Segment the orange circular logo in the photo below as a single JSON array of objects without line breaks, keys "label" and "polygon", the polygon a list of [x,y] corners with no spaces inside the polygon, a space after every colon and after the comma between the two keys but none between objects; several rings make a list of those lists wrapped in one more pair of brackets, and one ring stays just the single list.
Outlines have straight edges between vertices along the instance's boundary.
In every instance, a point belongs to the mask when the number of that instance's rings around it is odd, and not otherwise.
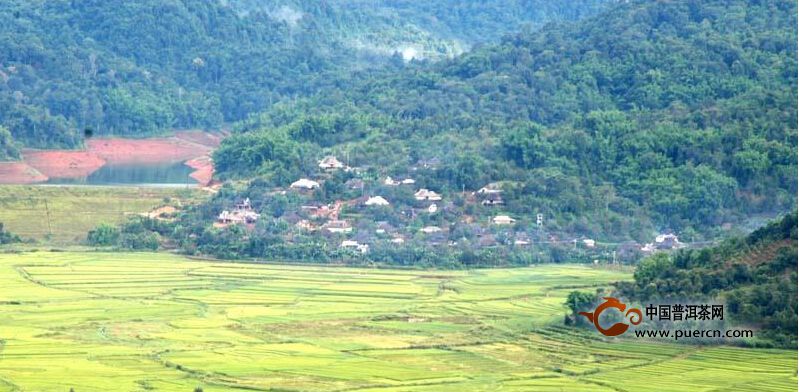
[{"label": "orange circular logo", "polygon": [[[612,297],[604,297],[605,302],[598,305],[593,312],[579,312],[579,314],[585,316],[589,321],[593,323],[596,329],[605,336],[617,336],[626,332],[630,325],[625,323],[616,323],[608,328],[604,328],[599,324],[599,319],[602,312],[609,308],[613,308],[617,309],[621,312],[624,312],[627,306],[616,298]],[[632,325],[639,325],[642,321],[643,315],[639,308],[630,308],[625,314],[625,316]]]}]

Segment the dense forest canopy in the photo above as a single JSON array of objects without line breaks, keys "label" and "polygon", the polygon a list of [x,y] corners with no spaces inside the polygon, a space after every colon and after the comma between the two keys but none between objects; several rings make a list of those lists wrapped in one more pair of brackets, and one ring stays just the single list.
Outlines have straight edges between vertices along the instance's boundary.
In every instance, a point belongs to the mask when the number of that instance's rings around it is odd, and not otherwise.
[{"label": "dense forest canopy", "polygon": [[347,156],[352,164],[370,167],[382,174],[401,174],[420,159],[436,158],[443,163],[422,180],[439,191],[475,190],[488,183],[501,181],[507,184],[507,211],[528,217],[538,210],[553,218],[557,229],[615,239],[644,239],[656,230],[677,230],[693,241],[718,235],[726,223],[737,223],[752,215],[781,213],[792,209],[796,199],[796,3],[789,1],[714,1],[670,2],[636,1],[623,3],[585,21],[548,26],[540,32],[507,36],[500,44],[478,48],[452,60],[431,64],[407,64],[398,69],[366,70],[311,97],[277,105],[239,125],[240,133],[228,139],[215,157],[222,178],[247,178],[257,174],[274,186],[284,186],[300,176],[313,175],[314,160],[329,152]]},{"label": "dense forest canopy", "polygon": [[[546,21],[577,18],[597,11],[606,0],[543,2],[539,1],[474,3],[481,15],[494,22],[486,26],[468,22],[476,15],[459,7],[436,7],[436,18],[442,18],[428,31],[425,26],[428,7],[416,2],[381,2],[379,7],[369,7],[356,1],[311,2],[171,0],[167,1],[11,0],[0,5],[0,124],[9,130],[16,143],[6,142],[7,136],[0,131],[0,159],[18,157],[18,147],[79,147],[84,129],[89,128],[94,134],[147,135],[178,128],[195,127],[213,129],[266,108],[282,99],[310,94],[335,79],[346,79],[350,70],[388,64],[396,52],[400,58],[445,58],[463,51],[455,43],[460,35],[466,48],[476,36],[499,35],[527,22],[539,27]],[[535,5],[526,13],[508,12]]]}]

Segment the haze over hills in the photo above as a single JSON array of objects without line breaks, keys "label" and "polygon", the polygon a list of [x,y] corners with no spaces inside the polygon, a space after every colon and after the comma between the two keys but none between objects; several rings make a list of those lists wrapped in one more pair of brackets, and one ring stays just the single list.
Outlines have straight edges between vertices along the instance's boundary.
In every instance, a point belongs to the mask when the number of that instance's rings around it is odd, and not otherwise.
[{"label": "haze over hills", "polygon": [[[461,52],[480,36],[490,40],[527,22],[536,27],[550,21],[579,18],[597,11],[606,0],[539,2],[478,3],[468,7],[435,6],[435,14],[418,2],[381,2],[377,8],[353,1],[316,2],[238,1],[225,2],[188,0],[124,2],[120,1],[12,1],[0,5],[0,89],[0,123],[11,133],[0,132],[0,158],[16,158],[18,147],[79,147],[84,128],[91,128],[95,134],[144,135],[159,133],[172,128],[218,128],[224,123],[240,120],[284,98],[306,95],[335,79],[345,78],[349,70],[385,64],[397,51],[407,58],[444,58]],[[470,23],[476,17],[493,21],[489,24]],[[529,12],[516,12],[533,5]],[[421,27],[431,21],[432,27]]]},{"label": "haze over hills", "polygon": [[396,52],[402,53],[404,59],[435,59],[460,54],[474,45],[494,43],[507,33],[514,33],[522,29],[537,29],[550,22],[565,20],[577,20],[596,13],[613,0],[579,0],[571,2],[532,0],[494,1],[457,1],[453,0],[426,2],[402,0],[334,0],[325,2],[330,7],[322,12],[334,12],[332,16],[320,16],[320,7],[316,4],[299,1],[228,0],[221,2],[245,14],[261,12],[294,25],[302,23],[302,19],[307,18],[323,23],[328,20],[331,25],[328,29],[344,44],[363,52],[389,56]]}]

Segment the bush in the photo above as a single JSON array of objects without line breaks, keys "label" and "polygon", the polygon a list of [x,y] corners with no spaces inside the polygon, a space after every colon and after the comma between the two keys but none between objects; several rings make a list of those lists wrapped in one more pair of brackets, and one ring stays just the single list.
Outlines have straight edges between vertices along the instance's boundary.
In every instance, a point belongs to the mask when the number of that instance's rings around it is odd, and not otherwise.
[{"label": "bush", "polygon": [[119,239],[120,233],[118,229],[111,225],[103,223],[98,226],[93,230],[89,231],[87,236],[87,240],[90,245],[97,246],[107,246],[116,245]]}]

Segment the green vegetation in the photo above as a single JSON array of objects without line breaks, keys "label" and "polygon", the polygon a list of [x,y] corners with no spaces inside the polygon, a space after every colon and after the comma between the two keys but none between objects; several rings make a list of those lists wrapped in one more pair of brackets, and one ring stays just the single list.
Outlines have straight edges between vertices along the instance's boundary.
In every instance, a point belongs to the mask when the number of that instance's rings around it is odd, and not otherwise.
[{"label": "green vegetation", "polygon": [[[310,94],[323,85],[348,76],[352,69],[391,64],[392,54],[414,47],[422,57],[444,57],[460,52],[450,36],[480,36],[493,29],[493,36],[528,21],[537,26],[552,20],[575,19],[598,10],[606,0],[558,1],[526,1],[514,6],[517,10],[535,4],[528,12],[512,12],[499,4],[461,9],[444,5],[434,8],[441,21],[433,31],[426,31],[429,8],[412,3],[385,4],[377,8],[349,1],[334,2],[262,1],[251,4],[247,1],[148,0],[133,3],[124,1],[42,1],[12,0],[0,4],[0,92],[0,123],[9,129],[17,143],[30,147],[80,147],[84,130],[90,130],[95,134],[147,135],[178,127],[216,128],[227,122],[239,120],[280,100]],[[0,130],[0,159],[16,157],[16,146],[8,144]],[[488,26],[469,23],[465,18],[483,19],[483,15],[493,22]],[[452,33],[442,37],[436,31],[450,28]],[[480,11],[465,17],[463,11]]]},{"label": "green vegetation", "polygon": [[562,304],[572,288],[608,287],[613,281],[631,278],[624,272],[571,265],[471,271],[398,270],[199,262],[167,254],[38,252],[0,255],[0,310],[3,316],[0,390],[68,391],[151,390],[186,392],[200,389],[210,392],[247,389],[297,391],[459,391],[480,389],[518,391],[610,391],[622,389],[671,391],[720,389],[782,391],[795,390],[797,359],[794,351],[719,347],[700,347],[623,339],[602,339],[595,333],[559,325],[566,310]]},{"label": "green vegetation", "polygon": [[0,222],[4,223],[6,228],[25,239],[32,239],[57,244],[72,244],[85,242],[88,232],[103,223],[114,225],[125,222],[132,216],[145,213],[162,204],[169,198],[182,199],[186,201],[196,200],[204,196],[197,189],[163,188],[56,186],[24,186],[2,185],[0,189]]},{"label": "green vegetation", "polygon": [[4,224],[0,221],[0,245],[10,244],[11,243],[20,242],[20,238],[16,235],[5,230]]},{"label": "green vegetation", "polygon": [[641,262],[634,274],[635,282],[619,284],[619,291],[624,296],[642,301],[657,300],[677,300],[686,298],[705,299],[715,299],[727,304],[726,309],[732,325],[748,325],[760,328],[758,335],[764,341],[784,347],[797,347],[797,214],[793,213],[754,232],[745,238],[731,239],[716,247],[681,251],[671,255],[657,254]]},{"label": "green vegetation", "polygon": [[[491,265],[525,265],[536,259],[548,261],[610,259],[611,247],[581,254],[569,246],[554,246],[521,253],[509,246],[519,235],[540,243],[585,237],[638,249],[658,232],[675,231],[685,243],[712,240],[731,235],[728,229],[751,225],[751,219],[777,216],[792,209],[796,202],[796,7],[792,1],[762,3],[738,0],[691,2],[628,2],[577,24],[554,25],[541,32],[506,37],[500,45],[482,47],[450,61],[362,73],[306,99],[280,103],[238,125],[239,131],[225,141],[214,157],[219,178],[248,180],[247,185],[220,192],[206,205],[184,216],[179,228],[170,233],[189,251],[228,257],[256,257],[326,261],[339,242],[314,234],[298,235],[295,226],[302,205],[343,201],[357,207],[360,196],[387,196],[393,207],[377,211],[353,207],[344,211],[359,234],[382,220],[402,229],[407,240],[428,224],[443,227],[442,239],[410,241],[410,249],[399,255],[392,244],[382,255],[369,254],[369,260],[432,265]],[[245,197],[249,197],[265,220],[243,240],[241,228],[224,231],[209,227],[217,214]],[[429,215],[405,191],[384,186],[384,177],[415,179],[414,189],[425,188],[442,193],[445,214]],[[484,207],[469,194],[491,183],[500,184],[504,205]],[[322,184],[311,196],[278,193],[303,176],[317,180]],[[316,166],[319,159],[332,153],[357,170],[346,173],[325,173]],[[508,214],[518,221],[509,231],[473,227],[498,214]],[[430,243],[466,243],[468,249],[442,249]],[[489,250],[474,249],[490,231]],[[538,213],[546,219],[543,230],[535,226]],[[359,188],[347,185],[355,180],[364,182]],[[625,261],[636,261],[634,253]]]},{"label": "green vegetation", "polygon": [[93,230],[89,231],[87,238],[88,245],[103,246],[113,246],[120,249],[129,250],[148,250],[153,251],[158,250],[161,243],[159,235],[151,230],[147,230],[157,223],[157,219],[133,218],[122,224],[120,229],[108,224],[102,224]]},{"label": "green vegetation", "polygon": [[17,143],[13,139],[9,130],[5,126],[0,125],[0,161],[19,158],[18,148]]}]

